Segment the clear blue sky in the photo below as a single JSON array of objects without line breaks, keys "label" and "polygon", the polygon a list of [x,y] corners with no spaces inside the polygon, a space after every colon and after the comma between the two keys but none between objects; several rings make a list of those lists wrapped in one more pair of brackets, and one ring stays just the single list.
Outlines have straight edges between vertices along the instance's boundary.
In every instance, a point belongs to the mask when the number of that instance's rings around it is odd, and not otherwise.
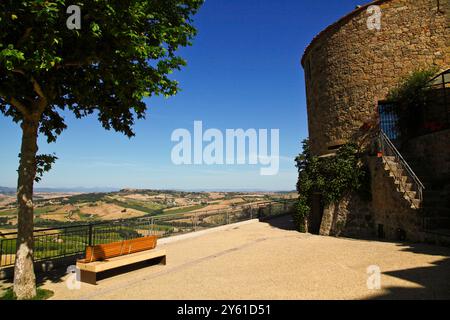
[{"label": "clear blue sky", "polygon": [[[135,127],[136,137],[129,139],[112,131],[105,131],[94,117],[77,120],[69,114],[65,115],[68,128],[55,143],[48,145],[44,139],[39,140],[40,153],[55,153],[59,157],[52,171],[46,174],[38,187],[110,187],[204,189],[245,189],[294,190],[297,177],[294,158],[301,150],[301,140],[307,137],[306,103],[303,70],[300,65],[300,58],[305,48],[316,34],[342,16],[354,9],[356,5],[369,2],[364,0],[206,0],[205,4],[194,20],[199,32],[193,46],[182,50],[182,56],[188,60],[188,66],[173,76],[181,82],[182,92],[176,96],[168,99],[151,99],[147,101],[149,108],[147,119],[138,122]],[[170,156],[174,143],[170,138],[173,130],[179,128],[192,129],[194,120],[202,120],[205,128],[216,128],[223,130],[230,128],[280,129],[280,172],[274,176],[259,176],[259,166],[250,165],[232,166],[173,166]],[[16,187],[20,134],[19,126],[7,118],[0,117],[0,186]]]}]

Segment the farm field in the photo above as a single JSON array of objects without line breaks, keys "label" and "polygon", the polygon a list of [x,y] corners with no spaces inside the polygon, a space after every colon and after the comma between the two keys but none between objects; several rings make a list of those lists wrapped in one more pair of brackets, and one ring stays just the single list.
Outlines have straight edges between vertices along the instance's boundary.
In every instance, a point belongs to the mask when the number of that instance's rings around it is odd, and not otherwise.
[{"label": "farm field", "polygon": [[[187,213],[185,214],[208,211],[232,209],[237,207],[264,202],[295,198],[297,193],[254,192],[250,193],[240,192],[190,192],[163,190],[148,190],[124,189],[117,192],[103,193],[36,193],[35,198],[35,228],[45,228],[121,219],[125,219],[148,216],[156,216]],[[17,223],[17,208],[14,194],[0,194],[0,234],[16,231]]]}]

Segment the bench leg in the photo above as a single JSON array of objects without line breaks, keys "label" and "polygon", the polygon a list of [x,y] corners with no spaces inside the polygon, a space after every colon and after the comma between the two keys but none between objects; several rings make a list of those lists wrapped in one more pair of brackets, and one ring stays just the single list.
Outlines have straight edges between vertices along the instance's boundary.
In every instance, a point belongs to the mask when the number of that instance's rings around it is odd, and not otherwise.
[{"label": "bench leg", "polygon": [[83,270],[81,270],[80,277],[81,282],[84,282],[89,284],[96,285],[96,274],[95,272],[91,272]]},{"label": "bench leg", "polygon": [[166,256],[164,255],[165,256],[161,257],[160,263],[158,264],[166,265]]}]

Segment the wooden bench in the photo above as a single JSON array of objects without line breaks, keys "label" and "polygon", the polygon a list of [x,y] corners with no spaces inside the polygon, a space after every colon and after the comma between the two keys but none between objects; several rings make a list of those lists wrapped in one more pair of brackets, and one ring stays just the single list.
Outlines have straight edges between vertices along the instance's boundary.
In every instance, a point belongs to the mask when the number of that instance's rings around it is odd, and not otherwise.
[{"label": "wooden bench", "polygon": [[96,284],[97,280],[97,274],[106,271],[154,259],[159,258],[160,264],[166,264],[166,254],[165,250],[155,250],[157,240],[157,236],[146,237],[99,245],[87,247],[85,258],[77,261],[77,266],[80,270],[81,281],[92,284]]}]

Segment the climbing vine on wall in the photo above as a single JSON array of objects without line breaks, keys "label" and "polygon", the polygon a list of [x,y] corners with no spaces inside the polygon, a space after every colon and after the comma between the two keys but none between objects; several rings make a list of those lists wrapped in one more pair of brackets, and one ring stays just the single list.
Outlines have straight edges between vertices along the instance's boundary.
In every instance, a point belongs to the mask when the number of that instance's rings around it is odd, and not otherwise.
[{"label": "climbing vine on wall", "polygon": [[342,146],[337,152],[335,156],[320,158],[312,154],[310,149],[309,140],[303,140],[303,152],[296,159],[296,164],[299,174],[297,185],[297,190],[299,194],[297,209],[294,215],[294,220],[299,231],[303,232],[306,231],[305,221],[311,209],[312,198],[312,194],[316,192],[321,194],[323,203],[325,206],[340,200],[348,193],[357,190],[364,199],[369,200],[370,196],[370,175],[367,168],[361,159],[361,153],[358,147],[355,143],[349,143]]}]

